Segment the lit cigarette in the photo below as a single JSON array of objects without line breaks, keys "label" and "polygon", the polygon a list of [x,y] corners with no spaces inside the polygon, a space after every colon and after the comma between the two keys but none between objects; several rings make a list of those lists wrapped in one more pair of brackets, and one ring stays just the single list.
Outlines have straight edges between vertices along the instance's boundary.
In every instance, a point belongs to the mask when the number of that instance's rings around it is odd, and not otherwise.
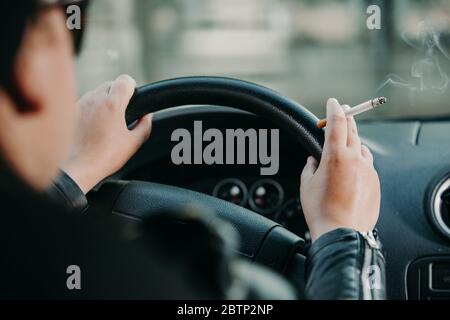
[{"label": "lit cigarette", "polygon": [[[386,103],[387,102],[387,98],[383,97],[378,97],[360,104],[351,108],[346,111],[345,110],[345,115],[348,117],[357,115],[370,110]],[[317,123],[317,127],[321,129],[325,127],[327,125],[327,121],[326,119],[322,119]]]}]

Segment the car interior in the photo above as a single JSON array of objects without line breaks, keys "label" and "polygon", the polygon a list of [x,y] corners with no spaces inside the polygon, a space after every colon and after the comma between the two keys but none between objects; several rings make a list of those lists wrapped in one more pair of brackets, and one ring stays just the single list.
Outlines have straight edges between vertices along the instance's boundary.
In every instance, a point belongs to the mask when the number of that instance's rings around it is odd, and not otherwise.
[{"label": "car interior", "polygon": [[[152,136],[119,172],[101,183],[89,196],[93,207],[126,219],[140,219],[168,205],[194,203],[210,208],[237,229],[241,239],[240,255],[246,259],[260,263],[283,275],[301,291],[304,286],[305,258],[310,238],[299,198],[300,174],[309,155],[320,158],[323,145],[323,132],[315,125],[323,114],[326,98],[335,94],[346,101],[356,102],[383,94],[389,99],[387,108],[357,119],[359,135],[374,155],[374,164],[380,178],[382,196],[380,217],[377,226],[386,259],[387,295],[389,299],[450,300],[450,134],[450,124],[446,70],[450,64],[450,29],[447,24],[450,8],[445,1],[424,2],[410,0],[399,4],[380,0],[383,10],[394,10],[382,21],[396,25],[397,31],[366,31],[369,35],[360,34],[352,23],[345,25],[329,38],[317,31],[326,4],[312,4],[308,1],[286,1],[290,7],[268,1],[265,8],[277,8],[279,16],[286,17],[295,12],[310,23],[311,31],[295,34],[288,40],[282,37],[284,24],[272,17],[280,26],[274,31],[264,24],[271,16],[269,11],[258,11],[263,22],[242,15],[232,16],[239,8],[238,0],[227,3],[195,1],[196,5],[169,1],[152,7],[155,20],[159,13],[167,23],[156,20],[152,61],[142,65],[156,70],[154,74],[144,76],[127,111],[128,124],[149,112],[155,112]],[[260,176],[260,165],[175,165],[171,160],[171,152],[176,143],[170,138],[173,131],[182,127],[193,135],[193,121],[202,121],[204,128],[231,129],[280,129],[280,169],[275,176]],[[268,52],[257,53],[254,61],[226,33],[252,28],[261,28],[253,32],[272,45]],[[354,11],[364,15],[359,5],[331,0],[336,21]],[[274,57],[287,48],[301,62],[289,71],[269,71],[288,56]],[[87,54],[81,57],[80,66],[86,80],[89,52],[95,52],[95,35],[107,42],[109,32],[102,38],[98,30],[88,35]],[[127,58],[116,58],[117,48],[107,53],[112,65],[128,66]],[[224,41],[224,46],[198,42],[199,33],[206,38],[216,36]],[[149,6],[136,1],[134,9],[142,15]],[[254,0],[242,12],[262,9]],[[422,16],[433,17],[433,29],[422,22]],[[92,8],[94,13],[106,8],[105,0]],[[237,69],[228,69],[230,60],[237,62]],[[149,53],[151,49],[145,44],[141,52]],[[299,22],[298,30],[310,30]],[[242,23],[230,28],[237,18]],[[264,60],[272,66],[265,71]],[[175,47],[168,46],[169,40],[176,43]],[[329,26],[325,34],[335,32]],[[104,77],[109,72],[96,71]],[[203,62],[210,67],[199,68]],[[234,52],[228,44],[236,45]],[[137,28],[142,26],[138,19]]]},{"label": "car interior", "polygon": [[[323,132],[313,126],[317,119],[304,108],[272,91],[243,81],[225,78],[194,77],[160,82],[139,89],[128,110],[129,117],[159,109],[165,104],[166,109],[155,114],[153,136],[118,174],[104,182],[91,196],[92,203],[101,202],[103,210],[128,218],[142,218],[170,204],[196,203],[213,209],[219,216],[237,228],[242,241],[240,254],[244,257],[265,265],[284,275],[301,289],[304,284],[304,258],[309,236],[299,200],[299,176],[308,155],[317,153],[314,143],[320,145],[323,138]],[[449,154],[445,132],[450,128],[449,121],[367,121],[358,126],[363,142],[372,150],[382,186],[382,206],[377,229],[382,239],[387,260],[387,288],[391,299],[444,299],[449,297],[448,280],[450,226],[449,213],[450,168],[447,161]],[[192,130],[192,123],[199,120],[211,127],[223,129],[232,127],[241,128],[279,128],[281,133],[280,146],[280,172],[269,178],[259,176],[259,167],[246,165],[225,166],[221,165],[173,165],[170,156],[173,145],[170,135],[177,127]],[[291,123],[276,113],[293,112],[297,118]],[[217,105],[191,105],[193,101],[217,101]],[[185,99],[189,106],[169,107]],[[289,126],[299,122],[301,129]],[[258,188],[266,189],[262,195],[257,192]],[[292,148],[293,142],[299,148]],[[269,107],[263,103],[271,102]],[[293,105],[298,109],[289,109]]]}]

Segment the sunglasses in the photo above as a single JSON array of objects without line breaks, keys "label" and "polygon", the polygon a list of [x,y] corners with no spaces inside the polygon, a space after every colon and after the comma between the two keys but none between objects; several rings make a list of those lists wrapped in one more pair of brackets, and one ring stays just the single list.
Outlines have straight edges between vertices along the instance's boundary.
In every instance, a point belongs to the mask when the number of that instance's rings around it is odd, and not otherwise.
[{"label": "sunglasses", "polygon": [[[86,17],[86,11],[90,0],[38,0],[38,5],[41,10],[43,10],[57,7],[63,10],[67,17],[67,27],[69,30],[72,37],[74,51],[77,56],[80,52],[82,47],[82,42],[87,22]],[[75,15],[79,13],[79,18]]]}]

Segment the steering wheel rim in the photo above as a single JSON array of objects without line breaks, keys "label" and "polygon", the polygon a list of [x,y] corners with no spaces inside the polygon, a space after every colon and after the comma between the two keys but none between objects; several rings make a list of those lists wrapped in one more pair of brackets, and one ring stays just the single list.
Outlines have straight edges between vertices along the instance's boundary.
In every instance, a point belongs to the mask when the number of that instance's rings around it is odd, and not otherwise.
[{"label": "steering wheel rim", "polygon": [[285,130],[303,147],[318,160],[320,160],[324,141],[324,131],[317,127],[318,118],[304,107],[296,102],[283,96],[277,92],[262,86],[242,80],[222,77],[186,77],[161,81],[146,85],[137,89],[131,100],[126,112],[126,120],[129,124],[149,113],[184,105],[213,105],[230,107],[250,112],[268,119]]},{"label": "steering wheel rim", "polygon": [[[299,259],[299,248],[304,245],[304,240],[284,228],[277,223],[252,211],[217,198],[189,190],[160,184],[138,181],[115,181],[106,182],[94,193],[90,195],[91,208],[97,209],[133,220],[146,219],[168,207],[185,206],[190,203],[213,209],[219,218],[227,221],[237,230],[241,237],[241,247],[239,251],[243,256],[283,273],[291,268],[295,274],[297,287],[303,287],[303,276],[297,271],[304,268],[304,257]],[[250,112],[268,119],[291,134],[293,138],[317,159],[320,159],[324,138],[323,131],[316,126],[318,119],[304,107],[272,90],[252,83],[235,79],[212,77],[189,77],[162,81],[144,86],[137,89],[126,111],[126,122],[130,124],[146,114],[183,105],[196,105],[204,104],[230,107]],[[292,268],[293,260],[297,266]]]}]

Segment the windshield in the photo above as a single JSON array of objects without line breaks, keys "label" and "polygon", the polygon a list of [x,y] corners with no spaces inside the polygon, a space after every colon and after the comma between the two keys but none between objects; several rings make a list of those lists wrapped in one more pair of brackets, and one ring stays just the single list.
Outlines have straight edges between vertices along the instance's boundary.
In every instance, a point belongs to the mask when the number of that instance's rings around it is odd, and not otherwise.
[{"label": "windshield", "polygon": [[[342,103],[353,105],[384,94],[389,100],[389,105],[365,114],[360,118],[382,119],[393,118],[436,118],[450,115],[448,75],[450,68],[450,1],[386,0],[373,1],[353,0],[132,0],[96,0],[92,3],[84,51],[79,60],[79,83],[82,92],[121,73],[131,74],[141,84],[174,77],[197,75],[227,76],[251,81],[272,88],[297,101],[319,116],[323,116],[327,97],[335,97]],[[377,8],[369,7],[373,3],[377,3]],[[380,9],[379,22],[376,8]]]}]

